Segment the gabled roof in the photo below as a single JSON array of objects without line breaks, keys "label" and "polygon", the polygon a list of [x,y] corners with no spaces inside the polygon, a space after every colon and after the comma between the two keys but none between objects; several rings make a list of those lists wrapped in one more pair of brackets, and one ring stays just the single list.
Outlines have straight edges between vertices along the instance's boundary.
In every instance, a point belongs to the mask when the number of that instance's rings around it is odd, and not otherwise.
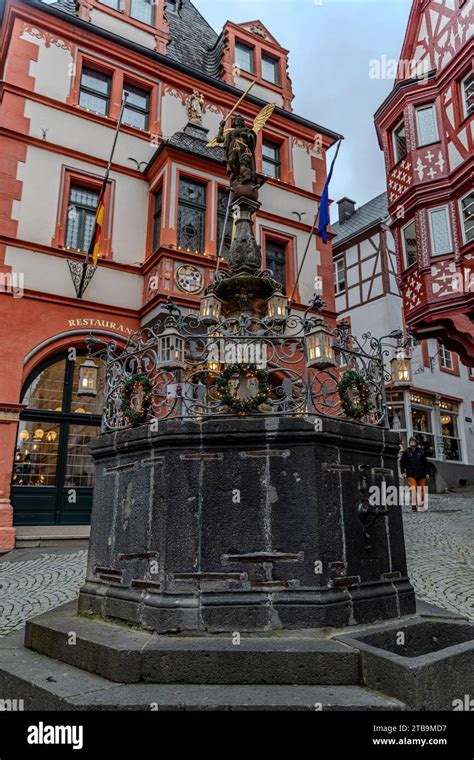
[{"label": "gabled roof", "polygon": [[254,21],[245,22],[235,25],[248,32],[254,33],[254,34],[279,47],[281,47],[280,43],[276,39],[270,32],[266,26],[258,19]]},{"label": "gabled roof", "polygon": [[377,223],[382,221],[388,216],[387,197],[387,193],[385,192],[371,200],[358,209],[342,224],[338,222],[331,225],[331,231],[337,236],[332,240],[333,248],[339,247],[344,242],[357,235],[365,229],[369,229]]},{"label": "gabled roof", "polygon": [[403,61],[411,61],[414,59],[415,47],[417,39],[417,35],[421,20],[423,10],[428,3],[428,0],[413,0],[408,20],[404,39],[399,59]]}]

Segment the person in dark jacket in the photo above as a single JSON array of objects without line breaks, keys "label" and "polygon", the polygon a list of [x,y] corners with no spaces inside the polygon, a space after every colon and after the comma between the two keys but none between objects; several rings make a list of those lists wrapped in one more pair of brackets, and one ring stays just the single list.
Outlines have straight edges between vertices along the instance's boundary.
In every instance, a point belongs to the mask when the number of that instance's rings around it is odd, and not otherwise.
[{"label": "person in dark jacket", "polygon": [[[425,502],[429,465],[424,449],[419,445],[418,441],[415,437],[411,437],[409,441],[409,446],[403,453],[400,462],[400,467],[403,478],[407,480],[410,490],[412,511],[417,512],[419,507],[420,511],[425,511]],[[418,496],[420,497],[418,505]]]}]

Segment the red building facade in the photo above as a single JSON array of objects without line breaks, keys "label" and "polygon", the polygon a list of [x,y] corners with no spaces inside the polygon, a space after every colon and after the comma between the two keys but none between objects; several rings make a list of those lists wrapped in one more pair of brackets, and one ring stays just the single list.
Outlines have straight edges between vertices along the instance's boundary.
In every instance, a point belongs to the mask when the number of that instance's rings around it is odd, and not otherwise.
[{"label": "red building facade", "polygon": [[[288,73],[288,53],[259,20],[239,25],[230,23],[217,35],[188,0],[60,0],[50,5],[37,0],[6,0],[3,11],[0,45],[1,79],[0,100],[0,552],[12,549],[17,531],[37,525],[50,534],[54,527],[88,524],[94,475],[87,447],[100,426],[100,391],[104,369],[99,367],[99,393],[94,399],[82,393],[78,383],[86,356],[86,341],[90,332],[122,343],[132,331],[155,321],[169,295],[185,309],[198,309],[201,294],[215,276],[218,247],[223,230],[228,184],[222,150],[206,148],[222,120],[252,80],[256,86],[238,110],[250,123],[267,102],[276,102],[276,110],[258,136],[257,169],[266,179],[255,224],[265,266],[272,269],[289,295],[292,291],[326,178],[326,152],[340,136],[291,111],[292,85]],[[129,95],[105,198],[105,219],[98,266],[81,299],[70,272],[83,261],[90,239],[100,186],[105,173],[124,89]],[[322,278],[327,320],[335,324],[331,246],[313,237],[296,292],[294,309],[304,309],[313,293],[315,276]]]},{"label": "red building facade", "polygon": [[435,338],[460,356],[461,361],[470,367],[474,366],[474,41],[473,35],[474,13],[472,0],[414,0],[400,58],[399,76],[392,91],[375,115],[375,123],[386,164],[388,203],[396,245],[406,323],[418,339]]}]

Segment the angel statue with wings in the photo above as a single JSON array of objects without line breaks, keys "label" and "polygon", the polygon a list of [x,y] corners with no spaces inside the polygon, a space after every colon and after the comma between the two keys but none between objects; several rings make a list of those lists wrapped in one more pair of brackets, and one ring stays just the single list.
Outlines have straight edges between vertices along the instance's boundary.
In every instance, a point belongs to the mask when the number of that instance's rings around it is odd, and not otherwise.
[{"label": "angel statue with wings", "polygon": [[207,147],[224,147],[227,164],[227,172],[230,178],[233,200],[243,196],[257,201],[260,183],[257,176],[255,156],[257,141],[257,135],[272,114],[276,105],[272,103],[265,106],[256,117],[251,128],[246,125],[244,117],[240,115],[235,115],[232,120],[230,128],[226,129],[226,125],[233,112],[229,114],[227,118],[221,122],[219,131],[215,139],[209,143]]}]

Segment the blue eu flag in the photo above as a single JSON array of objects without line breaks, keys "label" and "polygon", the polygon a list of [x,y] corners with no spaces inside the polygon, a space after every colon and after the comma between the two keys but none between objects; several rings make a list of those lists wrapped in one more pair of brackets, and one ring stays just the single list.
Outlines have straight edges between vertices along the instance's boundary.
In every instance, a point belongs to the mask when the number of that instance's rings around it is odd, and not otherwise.
[{"label": "blue eu flag", "polygon": [[320,202],[319,213],[319,221],[317,233],[322,239],[324,243],[327,243],[328,235],[327,228],[330,223],[329,200],[329,186],[333,171],[334,166],[341,144],[341,140],[339,140],[336,151],[323,191]]}]

